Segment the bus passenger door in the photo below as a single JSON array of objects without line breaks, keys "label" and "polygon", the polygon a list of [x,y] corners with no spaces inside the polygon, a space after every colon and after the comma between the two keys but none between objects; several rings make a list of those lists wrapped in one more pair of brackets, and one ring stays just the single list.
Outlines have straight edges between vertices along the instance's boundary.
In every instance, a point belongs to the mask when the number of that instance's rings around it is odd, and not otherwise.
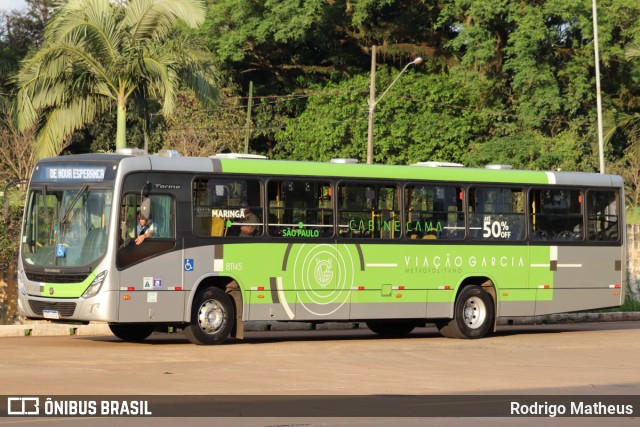
[{"label": "bus passenger door", "polygon": [[133,193],[125,194],[121,208],[119,237],[116,261],[120,276],[120,305],[118,319],[120,323],[137,322],[170,322],[183,320],[184,292],[182,292],[182,257],[180,251],[176,251],[175,222],[175,199],[170,195],[150,194],[149,223],[142,226],[139,220],[141,208],[145,208],[139,191]]}]

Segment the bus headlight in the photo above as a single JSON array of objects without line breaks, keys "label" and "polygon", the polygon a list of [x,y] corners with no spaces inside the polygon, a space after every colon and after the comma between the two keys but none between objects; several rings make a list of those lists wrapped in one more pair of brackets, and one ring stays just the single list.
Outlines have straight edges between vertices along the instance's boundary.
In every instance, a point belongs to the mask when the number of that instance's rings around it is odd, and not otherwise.
[{"label": "bus headlight", "polygon": [[89,286],[85,291],[82,296],[84,298],[89,298],[95,296],[100,290],[105,280],[107,275],[107,271],[105,270],[97,275]]},{"label": "bus headlight", "polygon": [[19,293],[24,296],[28,295],[27,294],[26,288],[25,288],[22,276],[22,271],[18,270],[20,271],[17,271],[17,282]]}]

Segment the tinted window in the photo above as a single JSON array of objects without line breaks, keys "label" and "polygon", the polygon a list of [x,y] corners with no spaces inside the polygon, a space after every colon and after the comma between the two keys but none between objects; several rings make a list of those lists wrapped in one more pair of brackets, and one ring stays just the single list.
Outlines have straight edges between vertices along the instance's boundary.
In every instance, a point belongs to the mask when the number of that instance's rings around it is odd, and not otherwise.
[{"label": "tinted window", "polygon": [[259,237],[263,231],[263,210],[261,204],[260,182],[254,179],[228,178],[195,179],[193,186],[194,197],[193,216],[194,231],[197,236],[204,237]]},{"label": "tinted window", "polygon": [[269,208],[268,215],[268,232],[271,237],[313,238],[333,236],[333,219],[332,188],[329,182],[322,180],[272,180],[268,182],[267,195]]},{"label": "tinted window", "polygon": [[400,214],[398,206],[398,192],[396,185],[349,183],[340,183],[339,188],[338,213],[338,222],[341,237],[350,238],[393,239],[399,238],[401,234],[400,219]]},{"label": "tinted window", "polygon": [[539,241],[554,241],[558,242],[569,241],[578,241],[583,239],[583,219],[582,208],[583,194],[580,190],[570,189],[552,188],[554,189],[535,189],[531,191],[530,214],[531,221],[530,226],[531,239]]},{"label": "tinted window", "polygon": [[524,194],[521,188],[475,187],[469,190],[469,230],[471,238],[475,240],[508,241],[525,239],[524,199]]},{"label": "tinted window", "polygon": [[408,185],[405,189],[405,233],[408,238],[414,240],[420,239],[425,240],[438,239],[459,240],[464,238],[464,213],[462,207],[462,188],[453,186],[437,185]]},{"label": "tinted window", "polygon": [[617,241],[619,237],[619,221],[618,206],[616,192],[612,191],[590,191],[587,195],[587,215],[588,239],[595,241]]},{"label": "tinted window", "polygon": [[95,261],[106,253],[107,244],[108,226],[113,199],[111,190],[91,188],[89,185],[81,188],[56,189],[48,187],[46,191],[34,190],[29,195],[23,230],[22,251],[25,262],[30,265],[68,267],[84,266]]},{"label": "tinted window", "polygon": [[[150,239],[175,239],[174,220],[174,205],[173,198],[168,195],[161,195],[153,194],[149,197],[151,200],[150,209],[149,224],[146,229],[150,230]],[[139,227],[137,227],[138,218],[142,197],[137,193],[129,193],[124,196],[124,202],[121,212],[120,244],[127,242],[130,239],[135,239],[139,233]]]}]

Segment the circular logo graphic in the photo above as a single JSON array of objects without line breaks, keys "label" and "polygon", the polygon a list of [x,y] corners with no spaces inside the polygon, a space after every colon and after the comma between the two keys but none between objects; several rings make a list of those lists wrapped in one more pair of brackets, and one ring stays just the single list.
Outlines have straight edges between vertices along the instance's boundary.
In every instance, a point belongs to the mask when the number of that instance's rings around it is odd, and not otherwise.
[{"label": "circular logo graphic", "polygon": [[333,276],[332,265],[329,259],[324,260],[316,259],[315,278],[316,282],[323,288],[329,286],[332,280]]},{"label": "circular logo graphic", "polygon": [[297,252],[293,258],[293,279],[298,301],[308,312],[320,316],[326,316],[334,313],[348,301],[353,281],[354,273],[353,258],[346,247],[338,247],[329,244],[311,245],[304,244],[296,247]]}]

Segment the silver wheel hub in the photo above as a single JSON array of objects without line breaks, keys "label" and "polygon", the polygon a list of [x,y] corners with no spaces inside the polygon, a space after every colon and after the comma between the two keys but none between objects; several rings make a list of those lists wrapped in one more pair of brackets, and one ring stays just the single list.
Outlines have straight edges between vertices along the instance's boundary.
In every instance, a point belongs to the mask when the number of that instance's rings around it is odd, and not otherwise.
[{"label": "silver wheel hub", "polygon": [[487,311],[484,302],[480,298],[476,297],[472,297],[467,300],[464,305],[463,310],[463,319],[465,324],[470,328],[475,329],[481,327],[485,320],[487,315]]},{"label": "silver wheel hub", "polygon": [[212,334],[218,331],[225,324],[226,318],[226,314],[223,306],[217,300],[210,300],[203,303],[200,307],[198,314],[198,324],[202,331],[208,334]]}]

